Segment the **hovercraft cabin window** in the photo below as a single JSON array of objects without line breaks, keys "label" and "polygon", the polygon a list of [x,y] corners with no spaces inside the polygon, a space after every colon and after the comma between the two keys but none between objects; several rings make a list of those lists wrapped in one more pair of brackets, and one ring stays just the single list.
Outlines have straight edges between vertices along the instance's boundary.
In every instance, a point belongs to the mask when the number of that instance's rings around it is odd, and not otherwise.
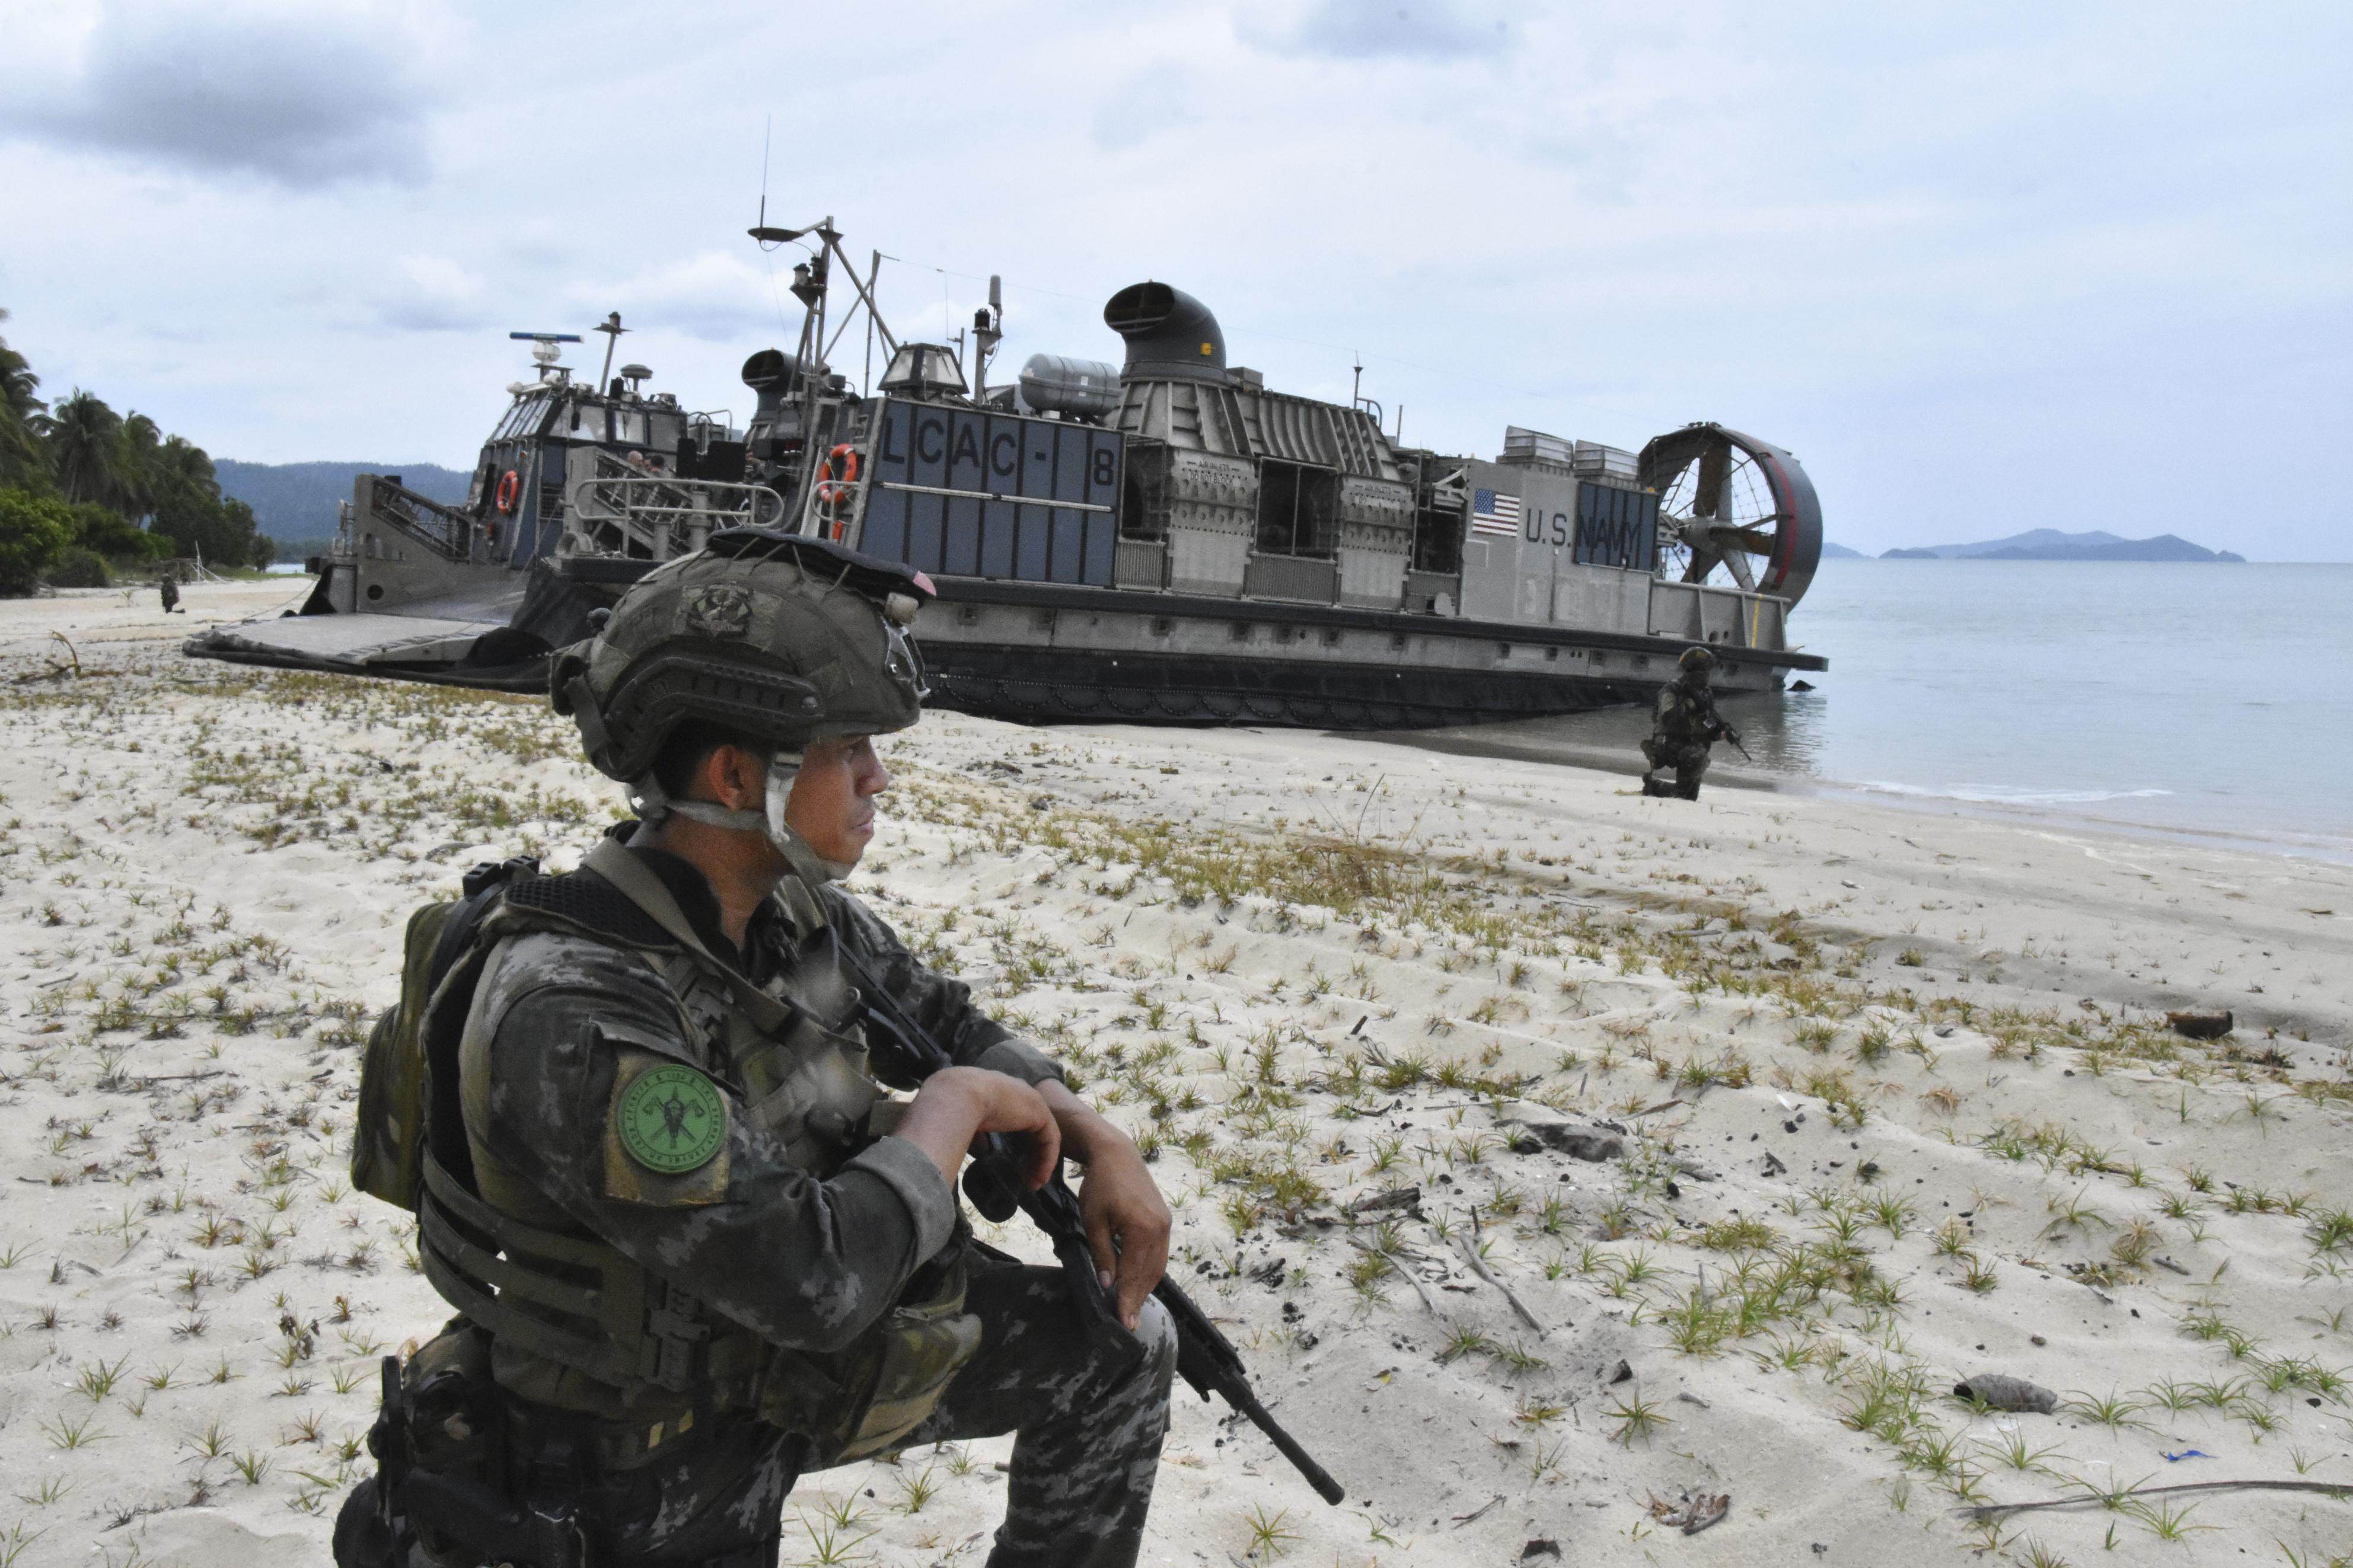
[{"label": "hovercraft cabin window", "polygon": [[1340,480],[1337,471],[1267,458],[1261,460],[1256,542],[1259,553],[1326,559],[1335,554]]},{"label": "hovercraft cabin window", "polygon": [[531,395],[517,400],[490,437],[491,441],[511,439],[537,433],[538,428],[549,407],[550,400],[545,395]]},{"label": "hovercraft cabin window", "polygon": [[1580,481],[1578,488],[1578,517],[1574,555],[1575,563],[1646,572],[1655,570],[1659,497],[1652,493]]}]

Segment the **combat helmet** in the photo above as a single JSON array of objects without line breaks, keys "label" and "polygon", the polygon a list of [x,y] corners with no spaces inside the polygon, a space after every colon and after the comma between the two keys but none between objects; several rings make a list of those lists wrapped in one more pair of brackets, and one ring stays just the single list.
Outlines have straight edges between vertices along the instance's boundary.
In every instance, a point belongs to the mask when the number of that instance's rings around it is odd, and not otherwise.
[{"label": "combat helmet", "polygon": [[[551,662],[551,696],[555,711],[574,718],[593,766],[629,787],[640,815],[649,823],[674,813],[733,828],[765,830],[804,874],[842,875],[848,868],[811,859],[807,847],[782,821],[783,800],[807,746],[822,739],[894,732],[916,722],[925,690],[920,657],[908,631],[934,589],[923,574],[827,541],[756,527],[714,532],[703,550],[663,564],[628,590],[589,639],[561,650]],[[654,763],[672,732],[698,721],[773,750],[767,813],[733,812],[713,803],[670,801],[654,774]]]},{"label": "combat helmet", "polygon": [[1685,650],[1678,659],[1678,667],[1685,672],[1712,673],[1719,667],[1719,659],[1711,650],[1704,647],[1694,646]]}]

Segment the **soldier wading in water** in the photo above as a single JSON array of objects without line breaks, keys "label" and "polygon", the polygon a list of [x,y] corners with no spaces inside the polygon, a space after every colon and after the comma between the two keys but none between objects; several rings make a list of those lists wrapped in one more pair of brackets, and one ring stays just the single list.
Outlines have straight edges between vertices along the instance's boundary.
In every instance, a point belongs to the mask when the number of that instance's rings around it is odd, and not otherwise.
[{"label": "soldier wading in water", "polygon": [[[614,827],[575,873],[543,878],[520,868],[461,905],[429,906],[412,923],[403,1005],[378,1027],[425,1040],[416,1147],[385,1147],[396,1118],[368,1112],[393,1088],[364,1081],[355,1173],[371,1192],[407,1160],[427,1275],[461,1314],[387,1378],[386,1410],[371,1438],[380,1470],[347,1498],[334,1532],[343,1568],[514,1563],[524,1568],[766,1568],[778,1561],[783,1504],[800,1474],[904,1447],[1015,1433],[1005,1520],[988,1564],[1102,1568],[1135,1563],[1166,1421],[1176,1346],[1167,1313],[1148,1295],[1164,1269],[1172,1216],[1133,1143],[1067,1089],[1054,1063],[976,1009],[965,986],[926,969],[871,910],[831,884],[860,858],[887,777],[871,739],[917,721],[921,669],[905,631],[929,584],[831,545],[741,531],[735,543],[672,561],[629,589],[594,637],[554,658],[555,705],[577,721],[590,761],[631,788],[643,820]],[[976,1245],[961,1213],[955,1179],[976,1135],[1026,1139],[1035,1186],[1065,1153],[1083,1163],[1087,1236],[1126,1333],[1110,1354],[1083,1329],[1059,1268],[1027,1267]],[[894,1100],[870,1077],[859,987],[872,979],[957,1062]]]},{"label": "soldier wading in water", "polygon": [[[1716,712],[1709,681],[1717,664],[1716,657],[1705,647],[1694,647],[1680,656],[1678,676],[1662,687],[1654,702],[1654,731],[1641,746],[1648,763],[1641,792],[1646,795],[1695,800],[1709,763],[1712,743],[1732,732]],[[1677,773],[1671,786],[1662,775],[1671,767]]]}]

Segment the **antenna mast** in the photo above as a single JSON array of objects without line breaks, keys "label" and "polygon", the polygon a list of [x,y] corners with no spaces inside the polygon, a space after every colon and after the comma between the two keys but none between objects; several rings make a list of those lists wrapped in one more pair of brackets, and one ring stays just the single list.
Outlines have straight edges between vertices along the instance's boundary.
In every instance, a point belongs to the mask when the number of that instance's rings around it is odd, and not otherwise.
[{"label": "antenna mast", "polygon": [[610,370],[618,336],[630,330],[622,326],[620,314],[617,310],[609,313],[607,320],[592,330],[607,335],[607,344],[603,367],[595,390],[602,395],[609,385]]}]

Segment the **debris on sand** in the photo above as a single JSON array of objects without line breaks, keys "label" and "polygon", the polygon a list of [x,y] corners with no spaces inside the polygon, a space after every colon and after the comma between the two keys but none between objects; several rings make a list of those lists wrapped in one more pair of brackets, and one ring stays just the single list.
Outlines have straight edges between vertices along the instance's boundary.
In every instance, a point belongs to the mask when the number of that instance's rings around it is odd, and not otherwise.
[{"label": "debris on sand", "polygon": [[1678,1529],[1686,1535],[1695,1534],[1723,1521],[1727,1514],[1730,1501],[1729,1494],[1684,1491],[1672,1502],[1651,1495],[1648,1506],[1651,1518],[1663,1526]]},{"label": "debris on sand", "polygon": [[1613,1131],[1574,1123],[1537,1107],[1525,1105],[1514,1109],[1506,1120],[1513,1130],[1513,1147],[1515,1152],[1535,1152],[1535,1149],[1523,1146],[1529,1143],[1566,1154],[1584,1162],[1598,1163],[1622,1158],[1626,1150],[1623,1136]]},{"label": "debris on sand", "polygon": [[2054,1392],[2027,1380],[1999,1373],[1983,1373],[1957,1384],[1954,1392],[1958,1398],[1978,1400],[1993,1410],[2052,1415],[2055,1411],[2058,1398]]}]

